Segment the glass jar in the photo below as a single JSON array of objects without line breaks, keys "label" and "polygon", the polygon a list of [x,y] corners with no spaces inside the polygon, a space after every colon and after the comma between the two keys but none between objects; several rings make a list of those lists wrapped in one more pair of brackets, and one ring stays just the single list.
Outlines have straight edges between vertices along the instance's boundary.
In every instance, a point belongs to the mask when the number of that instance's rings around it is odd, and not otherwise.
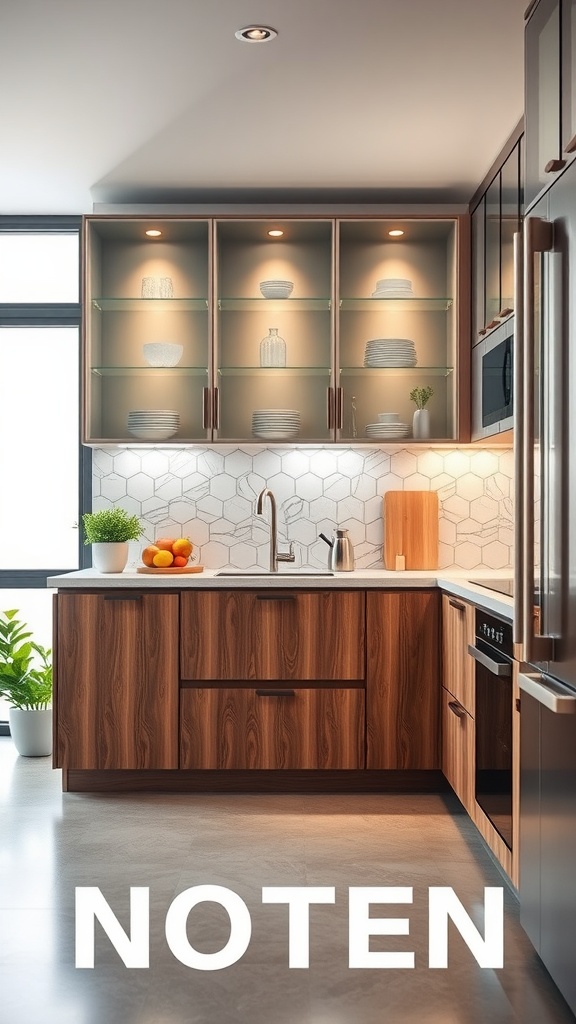
[{"label": "glass jar", "polygon": [[260,365],[263,367],[282,367],[286,366],[286,343],[278,334],[278,328],[269,328],[269,334],[260,342]]}]

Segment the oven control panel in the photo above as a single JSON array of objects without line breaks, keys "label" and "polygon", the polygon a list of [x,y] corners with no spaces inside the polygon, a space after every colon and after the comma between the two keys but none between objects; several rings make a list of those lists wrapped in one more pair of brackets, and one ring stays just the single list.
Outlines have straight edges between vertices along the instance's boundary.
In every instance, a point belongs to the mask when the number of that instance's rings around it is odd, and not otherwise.
[{"label": "oven control panel", "polygon": [[512,625],[510,622],[500,619],[477,608],[476,615],[476,638],[485,642],[495,649],[511,657],[513,653]]}]

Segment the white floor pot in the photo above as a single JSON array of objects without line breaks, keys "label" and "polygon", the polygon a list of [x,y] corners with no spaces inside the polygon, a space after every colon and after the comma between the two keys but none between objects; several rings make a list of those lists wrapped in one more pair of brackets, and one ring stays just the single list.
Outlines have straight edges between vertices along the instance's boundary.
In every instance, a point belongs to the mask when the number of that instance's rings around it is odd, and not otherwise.
[{"label": "white floor pot", "polygon": [[23,756],[49,756],[52,752],[52,709],[33,709],[29,710],[9,708],[9,723],[12,739],[19,754]]},{"label": "white floor pot", "polygon": [[92,543],[92,556],[93,566],[99,573],[115,573],[122,572],[127,564],[129,551],[129,541],[124,542],[98,543]]}]

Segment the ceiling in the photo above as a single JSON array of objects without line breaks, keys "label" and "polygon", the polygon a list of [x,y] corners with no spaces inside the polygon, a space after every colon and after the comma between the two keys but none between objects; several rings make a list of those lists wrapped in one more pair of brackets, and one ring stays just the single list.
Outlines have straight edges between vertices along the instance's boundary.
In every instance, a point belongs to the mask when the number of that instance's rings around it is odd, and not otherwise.
[{"label": "ceiling", "polygon": [[[0,9],[0,213],[88,213],[95,203],[170,203],[301,199],[467,202],[523,112],[523,13],[527,0],[143,0],[1,0]],[[262,45],[237,41],[235,30],[254,23],[275,27],[279,37]]]}]

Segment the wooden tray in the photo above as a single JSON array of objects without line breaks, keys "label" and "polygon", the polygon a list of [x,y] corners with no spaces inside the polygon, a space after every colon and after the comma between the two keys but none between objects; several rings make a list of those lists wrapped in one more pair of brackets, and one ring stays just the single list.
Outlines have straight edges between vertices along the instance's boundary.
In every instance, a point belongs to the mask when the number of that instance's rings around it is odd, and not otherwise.
[{"label": "wooden tray", "polygon": [[204,566],[194,565],[193,566],[177,567],[150,567],[140,566],[136,568],[137,573],[148,574],[184,574],[199,573],[204,571]]},{"label": "wooden tray", "polygon": [[437,569],[439,548],[439,505],[437,492],[411,491],[387,491],[384,496],[384,560],[386,568],[394,570],[396,566],[396,554],[405,556],[405,570]]}]

